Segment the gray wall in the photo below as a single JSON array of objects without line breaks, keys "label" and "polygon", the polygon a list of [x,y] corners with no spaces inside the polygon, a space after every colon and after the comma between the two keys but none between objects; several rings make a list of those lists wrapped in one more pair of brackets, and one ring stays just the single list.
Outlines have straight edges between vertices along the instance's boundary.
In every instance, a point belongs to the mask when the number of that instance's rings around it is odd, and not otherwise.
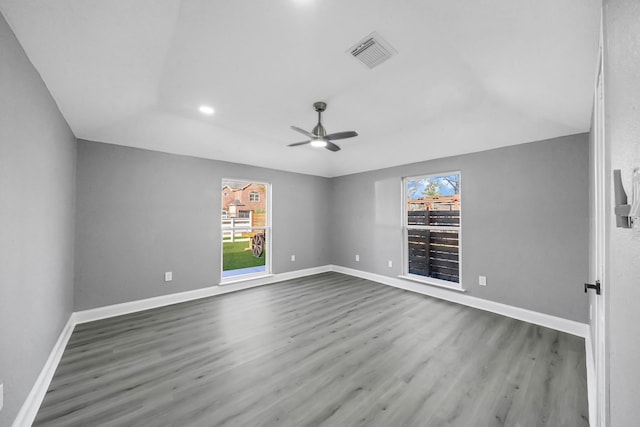
[{"label": "gray wall", "polygon": [[[402,243],[401,224],[401,177],[459,170],[462,174],[462,267],[463,285],[469,295],[586,323],[588,318],[587,299],[581,287],[588,275],[588,198],[588,133],[570,136],[352,175],[332,179],[331,263],[388,276],[397,276],[403,271],[400,263]],[[488,286],[478,287],[478,274],[487,276]],[[360,254],[360,263],[354,260],[354,254]],[[387,268],[387,260],[392,260],[393,268]]]},{"label": "gray wall", "polygon": [[0,413],[0,426],[8,426],[12,422],[33,385],[72,310],[73,294],[73,245],[76,141],[39,75],[31,64],[2,15],[0,15],[0,223],[2,227],[0,234],[0,383],[4,383],[4,408]]},{"label": "gray wall", "polygon": [[629,195],[631,187],[631,175],[634,168],[640,167],[640,26],[640,3],[636,0],[606,0],[604,4],[605,128],[607,145],[609,150],[610,166],[607,176],[609,180],[609,201],[606,211],[610,214],[608,231],[609,259],[606,282],[609,305],[608,318],[608,335],[610,346],[610,407],[611,427],[623,427],[637,425],[640,419],[640,311],[640,234],[629,230],[616,228],[612,214],[613,198],[611,194],[611,169],[622,170],[623,182]]},{"label": "gray wall", "polygon": [[[76,248],[75,309],[81,310],[215,285],[220,281],[220,242],[221,178],[247,179],[272,183],[273,215],[273,273],[279,273],[329,264],[328,227],[328,201],[330,188],[329,179],[224,162],[174,155],[80,140],[78,146]],[[173,271],[173,282],[164,283],[164,271]],[[292,254],[296,254],[296,262],[289,261]]]}]

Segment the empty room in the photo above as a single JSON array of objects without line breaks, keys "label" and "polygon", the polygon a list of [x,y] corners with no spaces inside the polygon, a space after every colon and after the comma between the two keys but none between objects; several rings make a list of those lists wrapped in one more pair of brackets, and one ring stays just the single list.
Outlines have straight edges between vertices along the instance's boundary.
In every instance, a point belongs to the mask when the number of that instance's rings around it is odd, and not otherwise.
[{"label": "empty room", "polygon": [[625,427],[640,425],[640,125],[640,2],[633,0],[340,1],[334,0],[215,1],[193,0],[86,1],[0,0],[0,426],[560,426]]}]

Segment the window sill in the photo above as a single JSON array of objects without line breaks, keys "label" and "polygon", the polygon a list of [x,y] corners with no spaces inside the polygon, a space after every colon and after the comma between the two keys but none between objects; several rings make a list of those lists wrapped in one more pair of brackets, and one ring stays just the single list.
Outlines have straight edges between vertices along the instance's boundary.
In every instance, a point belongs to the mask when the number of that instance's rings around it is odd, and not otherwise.
[{"label": "window sill", "polygon": [[221,286],[250,281],[274,276],[274,274],[264,273],[253,275],[245,275],[227,278],[222,280],[219,284]]},{"label": "window sill", "polygon": [[432,278],[428,278],[420,276],[408,274],[406,275],[400,275],[397,277],[407,280],[423,284],[437,287],[459,292],[466,292],[466,291],[461,284],[455,284],[442,280]]}]

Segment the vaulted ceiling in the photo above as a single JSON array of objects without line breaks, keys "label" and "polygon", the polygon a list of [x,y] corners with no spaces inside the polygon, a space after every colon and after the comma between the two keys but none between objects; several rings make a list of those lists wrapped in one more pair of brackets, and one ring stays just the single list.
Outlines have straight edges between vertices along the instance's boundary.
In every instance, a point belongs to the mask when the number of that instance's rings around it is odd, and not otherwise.
[{"label": "vaulted ceiling", "polygon": [[[589,131],[598,47],[600,0],[589,0],[175,0],[0,0],[0,8],[78,138],[167,152],[237,162],[328,177]],[[356,129],[358,137],[337,142],[343,149],[335,153],[308,145],[292,148],[285,145],[305,139],[288,127],[293,124],[310,131],[318,119],[311,105],[317,100],[329,103],[322,120],[329,133]],[[376,30],[398,53],[371,70],[348,53],[350,48]],[[207,117],[197,110],[202,105],[211,105],[216,113]]]}]

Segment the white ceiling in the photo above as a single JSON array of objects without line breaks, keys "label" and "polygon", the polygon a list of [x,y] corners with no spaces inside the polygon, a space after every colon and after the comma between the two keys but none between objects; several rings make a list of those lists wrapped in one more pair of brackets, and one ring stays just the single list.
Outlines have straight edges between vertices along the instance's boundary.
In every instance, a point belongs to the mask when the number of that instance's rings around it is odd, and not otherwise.
[{"label": "white ceiling", "polygon": [[[77,138],[268,167],[329,177],[588,131],[597,58],[600,0],[193,0],[100,0],[0,0],[0,8],[54,97]],[[329,133],[355,129],[361,136],[337,142],[343,149],[336,153],[308,146],[290,148],[285,145],[306,139],[288,128],[294,124],[310,131],[317,119],[311,103],[321,100],[329,104],[322,121]],[[400,53],[371,71],[346,53],[351,46],[375,30]],[[212,105],[217,113],[209,118],[197,112],[200,104]]]}]

